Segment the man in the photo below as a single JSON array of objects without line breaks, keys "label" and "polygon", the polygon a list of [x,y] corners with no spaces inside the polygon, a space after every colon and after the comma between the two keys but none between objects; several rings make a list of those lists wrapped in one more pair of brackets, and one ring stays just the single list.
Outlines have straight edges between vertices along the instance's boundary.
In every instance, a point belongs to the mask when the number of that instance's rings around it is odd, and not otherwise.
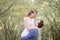
[{"label": "man", "polygon": [[[31,29],[29,32],[29,34],[21,39],[22,40],[38,40],[38,29],[36,28],[35,29]],[[42,19],[38,24],[38,26],[37,27],[39,28],[43,27],[44,24]]]}]

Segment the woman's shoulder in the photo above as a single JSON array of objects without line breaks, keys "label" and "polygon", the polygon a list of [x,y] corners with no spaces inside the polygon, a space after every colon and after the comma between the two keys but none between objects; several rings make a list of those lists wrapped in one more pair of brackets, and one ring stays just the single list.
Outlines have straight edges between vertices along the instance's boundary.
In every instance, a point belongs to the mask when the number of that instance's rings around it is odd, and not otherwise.
[{"label": "woman's shoulder", "polygon": [[29,18],[28,17],[24,17],[24,20],[28,20]]}]

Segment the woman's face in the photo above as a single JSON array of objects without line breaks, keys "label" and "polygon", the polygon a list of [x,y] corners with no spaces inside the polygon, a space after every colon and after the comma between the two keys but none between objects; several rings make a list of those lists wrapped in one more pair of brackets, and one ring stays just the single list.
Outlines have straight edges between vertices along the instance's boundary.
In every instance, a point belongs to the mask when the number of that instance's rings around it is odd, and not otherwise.
[{"label": "woman's face", "polygon": [[34,13],[30,15],[32,16],[30,17],[35,18],[37,14],[35,13]]}]

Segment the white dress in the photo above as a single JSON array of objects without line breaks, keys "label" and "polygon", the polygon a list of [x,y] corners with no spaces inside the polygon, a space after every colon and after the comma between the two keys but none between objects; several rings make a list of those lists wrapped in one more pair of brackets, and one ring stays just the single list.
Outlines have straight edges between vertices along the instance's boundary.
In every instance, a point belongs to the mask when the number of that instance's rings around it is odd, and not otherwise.
[{"label": "white dress", "polygon": [[25,27],[25,28],[21,34],[21,37],[24,37],[28,35],[29,33],[30,32],[26,29],[27,25],[28,25],[28,26],[33,28],[34,23],[34,19],[30,19],[29,17],[24,17],[24,21],[28,22],[29,23],[24,23]]}]

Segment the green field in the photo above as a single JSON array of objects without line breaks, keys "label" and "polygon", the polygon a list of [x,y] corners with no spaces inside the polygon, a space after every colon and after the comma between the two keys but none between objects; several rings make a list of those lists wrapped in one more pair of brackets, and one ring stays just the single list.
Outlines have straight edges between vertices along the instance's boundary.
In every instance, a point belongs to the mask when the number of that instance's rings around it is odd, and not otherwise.
[{"label": "green field", "polygon": [[36,20],[43,20],[44,22],[44,27],[40,29],[39,33],[39,37],[38,40],[60,40],[60,0],[0,0],[0,40],[20,40],[21,39],[21,35],[20,37],[22,30],[23,32],[24,27],[23,20],[24,16],[26,16],[29,10],[34,9],[36,9],[38,13],[37,18],[36,16]]}]

